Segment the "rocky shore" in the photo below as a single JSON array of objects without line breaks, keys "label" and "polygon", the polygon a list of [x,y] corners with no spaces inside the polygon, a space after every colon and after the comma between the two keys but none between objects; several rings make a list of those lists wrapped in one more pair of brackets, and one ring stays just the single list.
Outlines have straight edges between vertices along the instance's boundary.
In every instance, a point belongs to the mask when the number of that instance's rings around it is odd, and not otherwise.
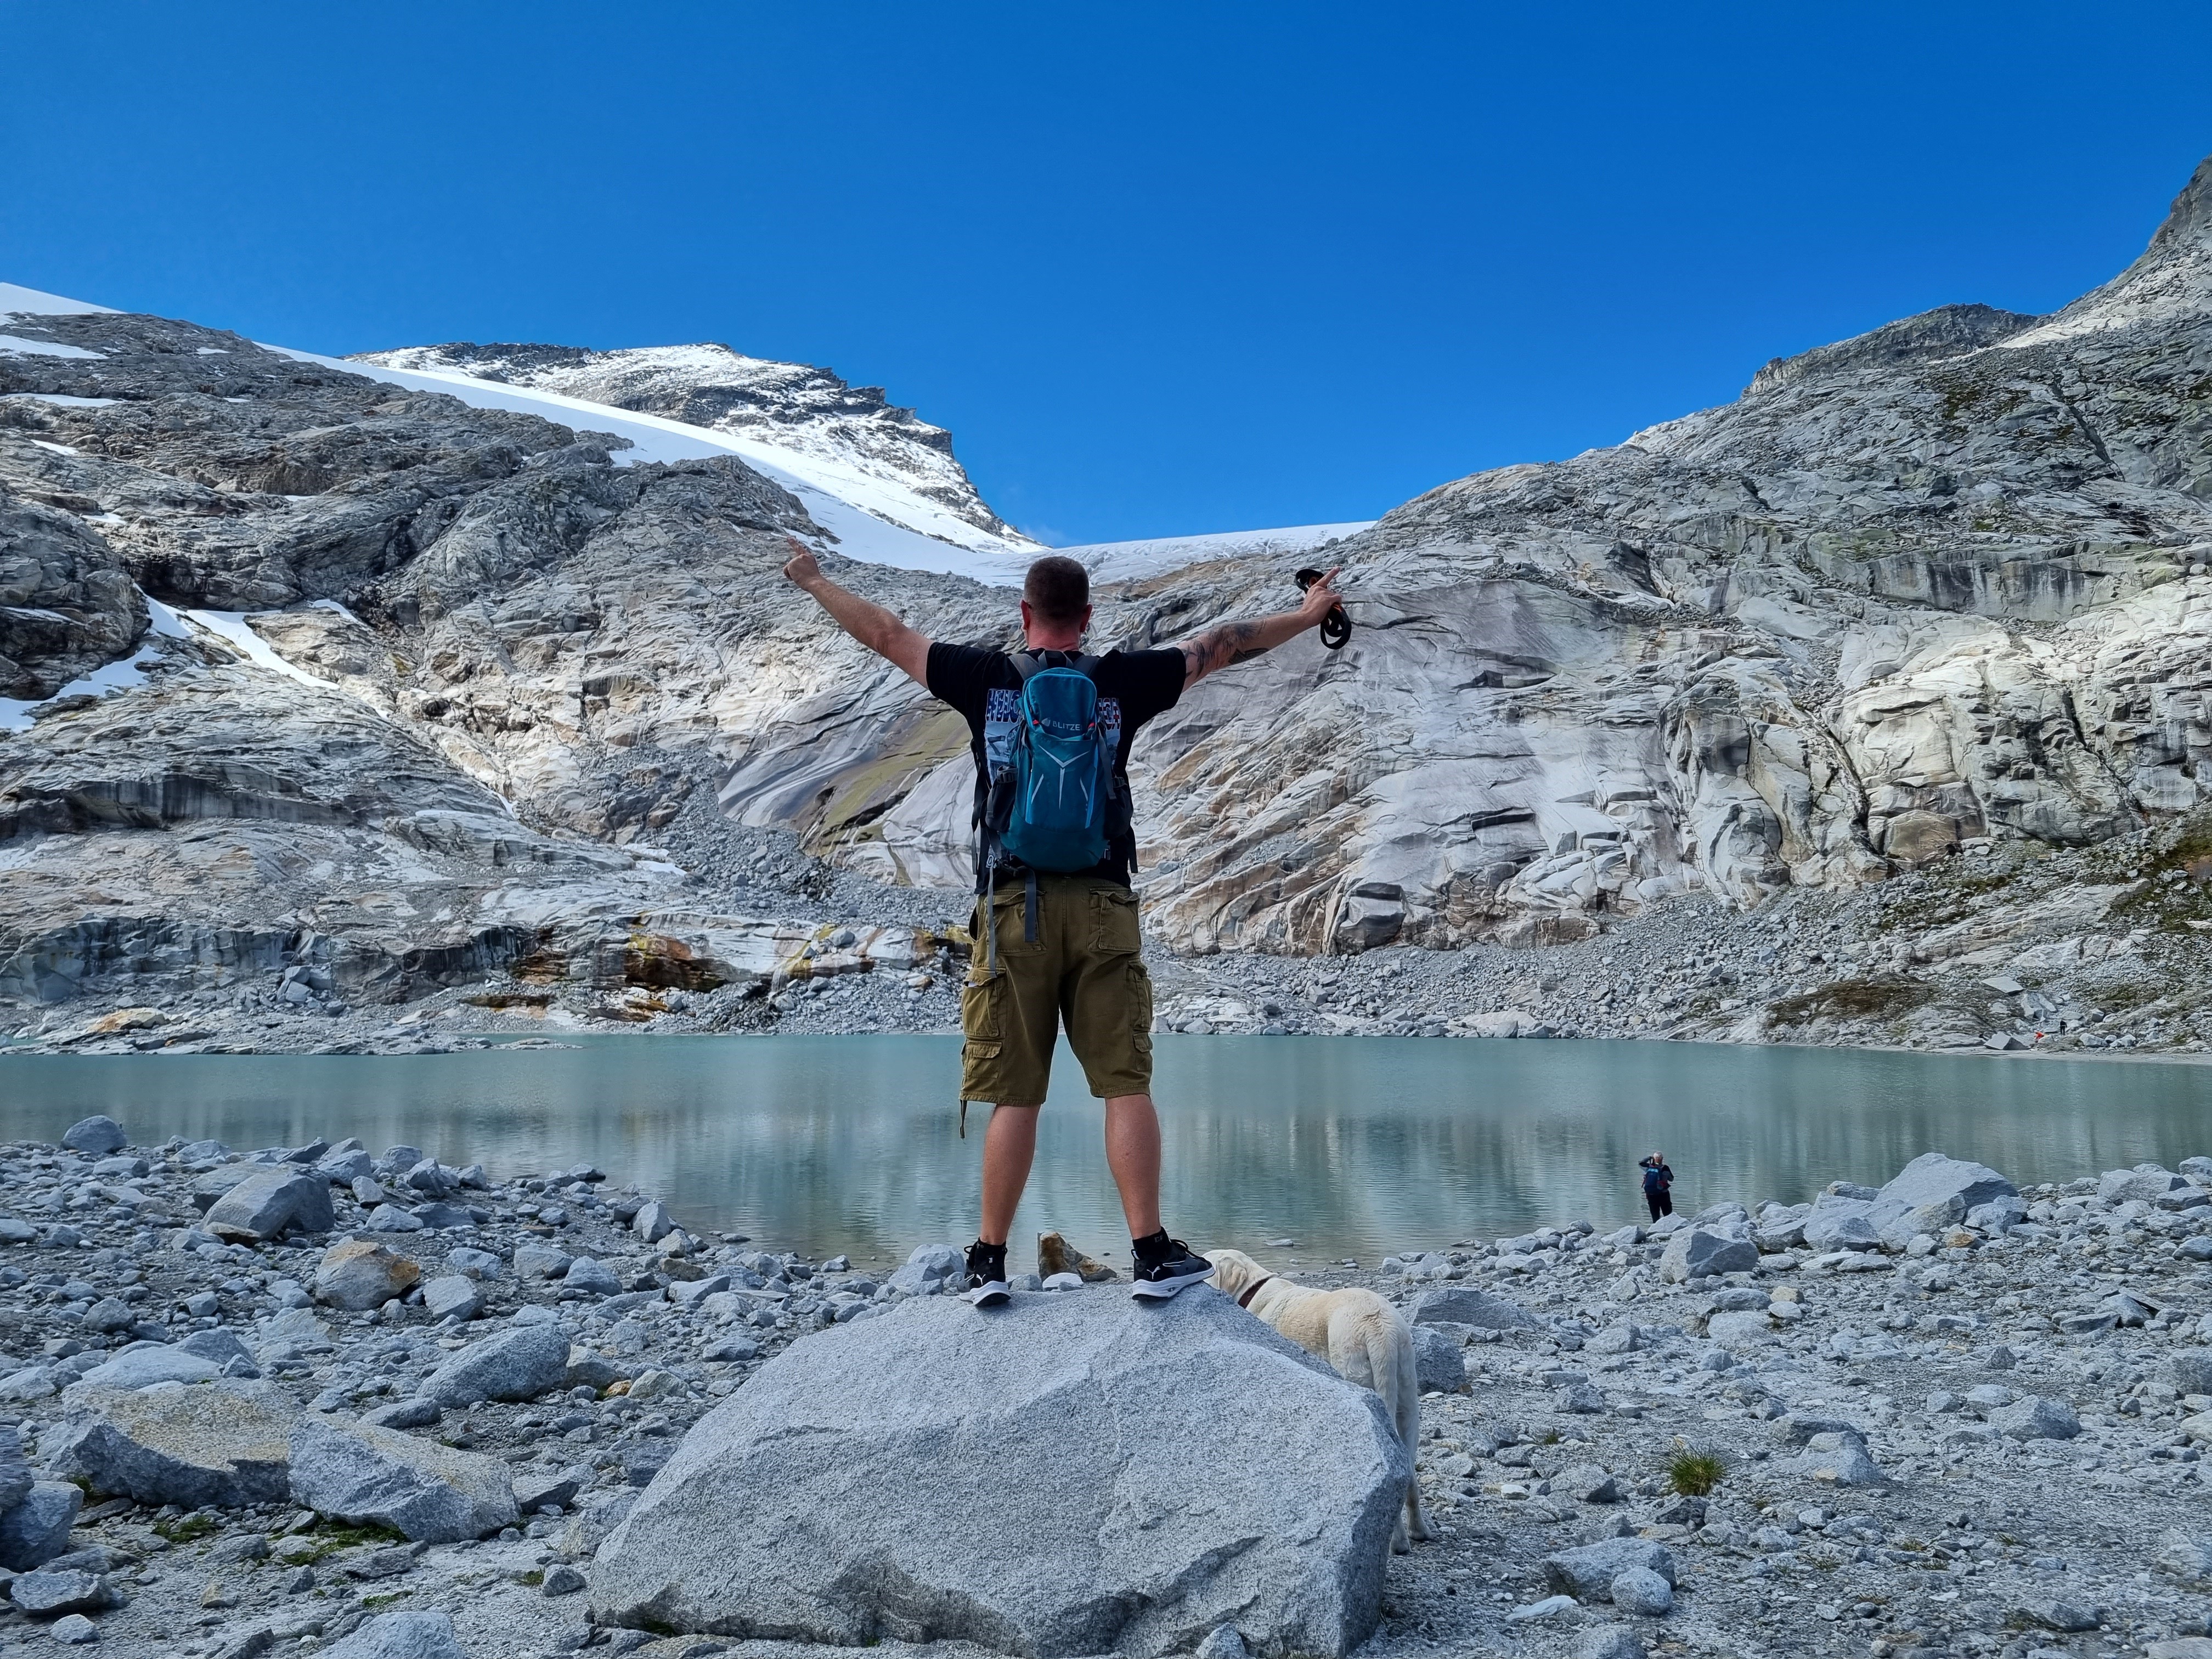
[{"label": "rocky shore", "polygon": [[[1370,1656],[1871,1655],[1875,1659],[2208,1655],[2212,1634],[2212,1158],[2111,1171],[2018,1193],[1998,1172],[1930,1153],[1880,1190],[1837,1183],[1802,1204],[1759,1198],[1601,1237],[1572,1218],[1517,1238],[1450,1243],[1367,1264],[1302,1265],[1287,1241],[1262,1259],[1306,1283],[1376,1287],[1413,1321],[1425,1395],[1418,1474],[1440,1536],[1388,1563]],[[82,1643],[123,1656],[516,1658],[573,1652],[826,1654],[804,1644],[623,1626],[594,1583],[604,1545],[696,1422],[771,1363],[787,1394],[797,1376],[858,1388],[935,1322],[855,1329],[950,1286],[957,1253],[929,1244],[896,1267],[799,1260],[762,1240],[692,1235],[659,1202],[587,1168],[495,1175],[411,1149],[321,1143],[241,1154],[210,1142],[140,1146],[104,1118],[51,1145],[0,1149],[0,1564],[7,1576],[0,1653]],[[1125,1307],[1114,1285],[1048,1293],[1029,1279],[1002,1335],[1070,1295]],[[1209,1659],[1267,1648],[1267,1632],[1224,1628],[1194,1645]],[[890,1496],[900,1469],[840,1467],[842,1488]],[[1005,1551],[1025,1548],[1012,1494]],[[836,1342],[778,1361],[834,1328]]]},{"label": "rocky shore", "polygon": [[[1446,951],[1402,945],[1315,957],[1148,949],[1159,1031],[1214,1034],[1632,1038],[2063,1054],[2203,1054],[2212,1031],[2212,818],[2200,815],[2082,850],[2021,841],[1972,842],[1957,857],[1856,892],[1789,891],[1747,915],[1690,894],[1606,921],[1589,938],[1535,950],[1476,944]],[[613,982],[546,980],[527,963],[394,1004],[354,1004],[315,962],[313,946],[221,988],[155,977],[40,1011],[17,1002],[10,1053],[243,1052],[426,1053],[492,1041],[593,1033],[848,1035],[957,1031],[969,943],[967,896],[954,890],[885,886],[809,859],[784,836],[743,830],[702,813],[683,823],[667,854],[684,861],[689,907],[625,934]]]}]

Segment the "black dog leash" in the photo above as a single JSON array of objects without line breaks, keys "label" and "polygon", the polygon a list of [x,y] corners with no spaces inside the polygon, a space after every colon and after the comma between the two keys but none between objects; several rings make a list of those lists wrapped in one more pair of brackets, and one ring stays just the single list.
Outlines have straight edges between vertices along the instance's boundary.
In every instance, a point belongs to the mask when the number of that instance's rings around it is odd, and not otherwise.
[{"label": "black dog leash", "polygon": [[[1331,651],[1341,649],[1350,640],[1352,628],[1347,613],[1340,603],[1332,608],[1323,619],[1319,630],[1322,641]],[[1293,577],[1301,592],[1304,592],[1322,578],[1322,571],[1310,568],[1298,570]]]}]

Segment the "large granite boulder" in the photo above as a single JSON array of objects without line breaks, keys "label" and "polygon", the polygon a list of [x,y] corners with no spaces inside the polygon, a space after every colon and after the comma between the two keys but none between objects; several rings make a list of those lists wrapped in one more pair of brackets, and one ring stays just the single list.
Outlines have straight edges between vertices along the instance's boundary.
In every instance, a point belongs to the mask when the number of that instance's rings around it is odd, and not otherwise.
[{"label": "large granite boulder", "polygon": [[477,1538],[514,1523],[519,1517],[509,1468],[499,1460],[362,1422],[341,1427],[310,1417],[297,1422],[289,1438],[291,1500],[320,1515],[349,1522],[385,1524],[412,1540],[439,1543]]},{"label": "large granite boulder", "polygon": [[248,1242],[273,1239],[292,1227],[310,1234],[327,1232],[335,1223],[328,1182],[285,1164],[260,1168],[230,1188],[207,1210],[204,1225],[218,1237]]},{"label": "large granite boulder", "polygon": [[1998,1172],[1985,1165],[1930,1152],[1916,1158],[1880,1190],[1870,1206],[1869,1218],[1886,1245],[1902,1249],[1916,1233],[1940,1234],[1945,1227],[1964,1220],[1970,1211],[2002,1198],[2017,1197],[2019,1189]]},{"label": "large granite boulder", "polygon": [[41,1443],[41,1455],[50,1468],[106,1496],[127,1496],[149,1505],[175,1504],[189,1509],[277,1503],[289,1492],[289,1435],[299,1414],[296,1404],[266,1383],[227,1381],[138,1390],[82,1384],[70,1391],[70,1406],[82,1415],[51,1433]]},{"label": "large granite boulder", "polygon": [[1377,1625],[1389,1542],[1411,1468],[1379,1403],[1203,1285],[1162,1306],[1139,1304],[1111,1288],[1017,1296],[1004,1312],[985,1314],[952,1298],[923,1297],[795,1343],[696,1425],[601,1550],[591,1583],[599,1623],[834,1643],[968,1641],[997,1651],[1036,1656],[1184,1653],[1225,1622],[1259,1655],[1344,1655]]}]

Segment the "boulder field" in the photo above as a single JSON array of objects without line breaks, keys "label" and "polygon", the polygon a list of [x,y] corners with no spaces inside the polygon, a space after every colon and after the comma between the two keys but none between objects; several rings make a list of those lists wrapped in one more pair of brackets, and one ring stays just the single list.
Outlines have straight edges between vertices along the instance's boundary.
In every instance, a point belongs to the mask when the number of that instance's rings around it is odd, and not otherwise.
[{"label": "boulder field", "polygon": [[[2028,1187],[1974,1161],[1929,1152],[1875,1187],[1838,1182],[1795,1204],[1755,1198],[1603,1233],[1581,1219],[1352,1265],[1264,1251],[1271,1273],[1379,1291],[1412,1322],[1425,1395],[1414,1465],[1437,1535],[1394,1558],[1387,1540],[1405,1458],[1370,1397],[1325,1371],[1208,1286],[1150,1308],[1108,1282],[1049,1292],[1022,1273],[1012,1306],[986,1316],[957,1299],[958,1250],[936,1243],[884,1263],[805,1258],[702,1232],[591,1168],[497,1175],[407,1147],[313,1142],[243,1155],[208,1139],[143,1146],[102,1119],[0,1155],[0,1653],[90,1643],[124,1659],[538,1659],[573,1653],[823,1659],[860,1644],[910,1659],[1079,1654],[1622,1659],[1680,1653],[1926,1659],[2201,1659],[2212,1634],[2212,1158],[2141,1164]],[[230,1194],[320,1182],[327,1206],[260,1201],[225,1235],[205,1224]]]}]

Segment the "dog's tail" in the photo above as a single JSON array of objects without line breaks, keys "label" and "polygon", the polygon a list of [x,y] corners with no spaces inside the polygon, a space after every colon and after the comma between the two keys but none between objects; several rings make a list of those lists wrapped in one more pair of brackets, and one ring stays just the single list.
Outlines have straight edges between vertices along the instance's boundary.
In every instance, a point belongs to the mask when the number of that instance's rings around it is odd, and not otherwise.
[{"label": "dog's tail", "polygon": [[1409,1458],[1417,1453],[1420,1434],[1419,1381],[1410,1334],[1401,1319],[1393,1310],[1384,1321],[1367,1333],[1368,1362],[1376,1392],[1384,1402]]}]

